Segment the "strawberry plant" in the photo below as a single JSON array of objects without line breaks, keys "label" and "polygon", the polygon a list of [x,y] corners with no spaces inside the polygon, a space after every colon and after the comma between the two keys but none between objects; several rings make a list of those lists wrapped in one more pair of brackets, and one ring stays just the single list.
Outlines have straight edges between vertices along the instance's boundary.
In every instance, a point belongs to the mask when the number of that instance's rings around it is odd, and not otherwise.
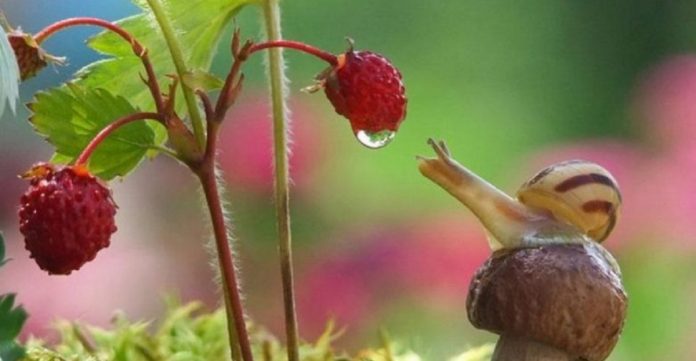
[{"label": "strawberry plant", "polygon": [[[218,136],[229,109],[235,105],[244,84],[244,64],[255,54],[266,53],[273,115],[276,213],[285,313],[287,360],[330,359],[330,342],[334,335],[330,328],[315,346],[300,343],[295,304],[289,207],[288,126],[283,55],[279,47],[305,52],[329,64],[309,91],[323,90],[338,114],[345,116],[356,139],[369,148],[381,148],[392,140],[406,114],[406,96],[401,74],[385,57],[369,51],[354,51],[352,41],[347,52],[335,55],[300,42],[282,39],[278,0],[213,0],[199,6],[183,0],[132,0],[143,11],[138,15],[115,22],[89,17],[68,18],[49,25],[35,34],[26,34],[3,19],[0,47],[2,57],[1,112],[7,102],[14,112],[18,81],[38,76],[49,63],[62,64],[63,58],[46,53],[41,46],[57,33],[78,26],[96,26],[104,31],[88,40],[87,45],[107,58],[85,66],[67,83],[38,92],[27,105],[31,113],[29,121],[36,133],[47,140],[56,151],[50,160],[40,160],[22,176],[30,183],[19,204],[20,229],[27,249],[40,268],[51,274],[68,275],[96,258],[98,251],[110,245],[110,236],[117,228],[114,219],[117,207],[106,182],[129,175],[145,160],[163,155],[173,158],[196,176],[201,184],[213,227],[217,261],[225,303],[224,312],[202,320],[189,317],[192,331],[198,322],[226,325],[226,330],[207,325],[216,334],[227,334],[227,351],[234,360],[252,361],[261,348],[264,359],[280,359],[277,342],[259,341],[268,338],[247,323],[227,223],[223,212],[217,166]],[[77,339],[81,350],[100,360],[99,347],[112,347],[111,359],[136,359],[127,346],[119,354],[113,346],[128,334],[133,340],[127,345],[146,350],[152,344],[166,341],[142,334],[143,327],[123,321],[112,332],[91,330],[88,337],[74,327],[62,332],[62,343],[53,355],[36,341],[29,353],[29,359],[81,357],[71,339]],[[209,73],[210,64],[224,29],[240,10],[256,6],[262,11],[266,40],[244,40],[240,29],[235,30],[230,47],[233,61],[224,80]],[[21,321],[11,296],[0,301],[0,310],[15,315],[14,328],[1,342],[10,352]],[[173,309],[170,321],[191,313],[189,306]],[[141,356],[150,359],[169,358],[167,352],[155,358],[140,350]],[[382,359],[396,359],[386,345]],[[73,355],[59,355],[69,349]],[[227,322],[219,322],[222,314]],[[94,346],[88,339],[98,340]]]}]

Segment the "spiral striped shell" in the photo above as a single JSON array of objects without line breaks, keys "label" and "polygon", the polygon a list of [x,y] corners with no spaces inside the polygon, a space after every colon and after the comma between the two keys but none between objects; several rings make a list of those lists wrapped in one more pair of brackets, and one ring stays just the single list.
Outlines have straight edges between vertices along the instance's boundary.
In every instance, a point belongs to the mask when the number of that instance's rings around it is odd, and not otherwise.
[{"label": "spiral striped shell", "polygon": [[622,200],[616,180],[606,169],[594,163],[580,160],[573,160],[555,164],[543,169],[528,181],[524,183],[517,193],[517,197],[520,202],[532,208],[547,210],[557,219],[574,225],[591,238],[599,242],[607,238],[617,221]]}]

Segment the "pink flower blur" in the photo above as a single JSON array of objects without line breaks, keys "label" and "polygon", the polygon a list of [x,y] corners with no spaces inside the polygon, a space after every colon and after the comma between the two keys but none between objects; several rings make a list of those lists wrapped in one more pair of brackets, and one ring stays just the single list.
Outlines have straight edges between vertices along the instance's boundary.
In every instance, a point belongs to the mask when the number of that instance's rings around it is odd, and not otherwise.
[{"label": "pink flower blur", "polygon": [[[243,95],[227,114],[219,142],[220,149],[219,156],[221,166],[229,183],[255,192],[266,193],[273,192],[273,147],[271,111],[266,94]],[[289,160],[292,180],[295,187],[300,191],[307,187],[313,172],[322,161],[328,157],[324,136],[323,119],[312,112],[309,105],[294,100],[291,104],[291,152]]]},{"label": "pink flower blur", "polygon": [[303,327],[315,335],[322,330],[328,317],[333,317],[339,325],[348,325],[352,328],[363,329],[371,322],[380,323],[372,315],[380,308],[389,307],[389,301],[415,294],[426,303],[459,309],[464,306],[470,280],[476,270],[490,254],[483,230],[465,208],[460,213],[440,215],[432,218],[402,222],[410,227],[382,228],[374,229],[369,233],[341,243],[361,246],[349,251],[332,248],[320,252],[316,259],[322,260],[309,266],[298,283],[299,306]]},{"label": "pink flower blur", "polygon": [[0,184],[1,184],[0,191],[0,224],[7,222],[14,222],[17,216],[16,213],[18,205],[19,196],[25,191],[27,182],[17,176],[23,173],[31,167],[33,160],[28,157],[29,152],[15,152],[9,151],[0,157]]},{"label": "pink flower blur", "polygon": [[668,59],[647,73],[638,86],[635,102],[635,107],[640,118],[647,122],[648,134],[655,134],[665,150],[682,156],[687,155],[696,165],[696,144],[694,140],[696,136],[696,86],[696,55],[683,55]]}]

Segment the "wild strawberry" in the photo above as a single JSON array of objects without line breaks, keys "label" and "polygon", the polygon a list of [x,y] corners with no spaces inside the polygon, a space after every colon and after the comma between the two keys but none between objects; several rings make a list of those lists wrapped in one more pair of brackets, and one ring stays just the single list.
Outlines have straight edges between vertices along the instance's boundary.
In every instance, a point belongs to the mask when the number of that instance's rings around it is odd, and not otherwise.
[{"label": "wild strawberry", "polygon": [[393,138],[406,115],[407,100],[401,74],[384,56],[368,51],[353,51],[353,41],[349,39],[350,47],[348,51],[337,56],[301,42],[285,40],[278,40],[247,46],[242,54],[235,50],[236,56],[241,59],[260,50],[277,47],[293,49],[310,54],[330,64],[328,68],[317,76],[314,84],[302,90],[309,92],[316,92],[323,88],[325,93],[337,112],[348,119],[357,138],[362,144],[370,148],[380,148],[388,144]]},{"label": "wild strawberry", "polygon": [[51,274],[69,274],[94,258],[99,250],[109,246],[111,234],[117,231],[114,220],[116,206],[111,197],[110,190],[84,168],[67,166],[58,168],[46,163],[39,163],[23,176],[30,180],[30,187],[21,198],[19,214],[20,222],[20,232],[24,235],[26,248],[41,268]]},{"label": "wild strawberry", "polygon": [[350,120],[352,128],[356,134],[361,131],[374,134],[385,131],[396,132],[405,117],[407,100],[401,74],[384,56],[368,51],[355,51],[351,49],[337,57],[337,65],[330,68],[320,75],[318,80],[323,84],[325,93],[337,112]]}]

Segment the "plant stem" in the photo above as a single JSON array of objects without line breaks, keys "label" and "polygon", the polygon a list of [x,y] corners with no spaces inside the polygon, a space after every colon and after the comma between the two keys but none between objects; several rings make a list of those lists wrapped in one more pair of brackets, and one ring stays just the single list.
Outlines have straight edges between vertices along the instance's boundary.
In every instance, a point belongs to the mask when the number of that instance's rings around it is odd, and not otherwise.
[{"label": "plant stem", "polygon": [[140,58],[145,68],[148,78],[146,81],[152,95],[158,112],[162,113],[164,109],[162,97],[159,84],[156,77],[152,64],[149,58],[147,49],[135,38],[129,32],[117,25],[102,19],[87,17],[79,17],[61,20],[48,26],[33,36],[37,44],[40,44],[58,31],[74,26],[83,25],[87,25],[98,26],[117,34],[131,45],[134,53]]},{"label": "plant stem", "polygon": [[[208,119],[208,134],[204,159],[198,168],[193,169],[198,176],[204,191],[211,216],[216,243],[217,254],[223,282],[226,306],[231,351],[232,355],[241,355],[243,361],[253,361],[253,357],[245,321],[243,309],[232,252],[230,248],[223,210],[215,170],[217,143],[218,134],[220,123]],[[230,323],[234,323],[234,331],[230,330]]]},{"label": "plant stem", "polygon": [[231,252],[229,246],[222,207],[216,177],[212,168],[199,173],[199,178],[204,191],[209,210],[211,215],[215,237],[218,259],[222,273],[223,282],[225,286],[226,300],[229,314],[231,312],[232,320],[228,318],[228,322],[233,322],[237,337],[230,333],[230,348],[233,355],[237,352],[235,342],[239,344],[243,361],[253,361],[250,343],[246,327],[239,289]]},{"label": "plant stem", "polygon": [[[291,232],[290,223],[289,199],[288,147],[287,114],[285,101],[284,72],[284,63],[281,51],[277,49],[269,49],[268,62],[273,113],[275,181],[275,198],[279,248],[279,253],[283,291],[287,350],[288,354],[288,361],[299,361],[298,330],[294,291]],[[268,41],[281,41],[280,12],[278,0],[264,0],[263,5],[263,11]]]},{"label": "plant stem", "polygon": [[[199,176],[206,198],[212,220],[216,243],[218,258],[222,272],[223,281],[227,290],[227,295],[226,299],[229,303],[229,307],[231,312],[236,332],[238,339],[233,341],[238,342],[242,355],[243,361],[253,361],[249,339],[244,317],[241,300],[238,289],[238,284],[231,253],[229,247],[226,229],[224,222],[224,217],[217,187],[217,181],[215,177],[214,170],[202,172]],[[231,339],[230,347],[232,354],[236,353],[236,346]],[[234,339],[234,334],[229,336]]]},{"label": "plant stem", "polygon": [[150,119],[155,120],[162,121],[162,117],[156,113],[147,113],[144,112],[140,113],[136,113],[128,115],[117,120],[108,125],[99,132],[88,144],[79,156],[75,162],[75,166],[80,166],[85,165],[89,158],[98,146],[102,142],[112,133],[121,127],[132,122]]},{"label": "plant stem", "polygon": [[237,327],[235,322],[233,322],[234,318],[234,312],[230,300],[230,296],[227,287],[223,287],[227,325],[228,335],[228,342],[230,343],[230,347],[232,360],[243,360],[242,356],[241,345],[237,331]]},{"label": "plant stem", "polygon": [[135,40],[129,32],[117,25],[102,19],[86,17],[78,17],[76,18],[69,18],[54,23],[48,26],[34,35],[33,37],[37,44],[41,44],[49,37],[55,33],[66,28],[77,25],[92,25],[101,27],[113,32],[120,36],[128,42],[132,44]]},{"label": "plant stem", "polygon": [[255,44],[249,49],[249,55],[255,52],[270,48],[289,48],[307,53],[315,56],[327,62],[333,66],[337,65],[338,61],[336,56],[332,54],[307,44],[295,41],[285,40],[274,40],[276,41],[271,41]]},{"label": "plant stem", "polygon": [[[159,25],[169,49],[174,64],[178,75],[179,79],[183,79],[188,70],[182,49],[176,36],[174,29],[159,0],[146,0],[153,13]],[[183,85],[182,90],[187,106],[193,129],[198,145],[202,149],[205,145],[205,132],[203,124],[203,120],[199,111],[193,91],[189,88]]]}]

